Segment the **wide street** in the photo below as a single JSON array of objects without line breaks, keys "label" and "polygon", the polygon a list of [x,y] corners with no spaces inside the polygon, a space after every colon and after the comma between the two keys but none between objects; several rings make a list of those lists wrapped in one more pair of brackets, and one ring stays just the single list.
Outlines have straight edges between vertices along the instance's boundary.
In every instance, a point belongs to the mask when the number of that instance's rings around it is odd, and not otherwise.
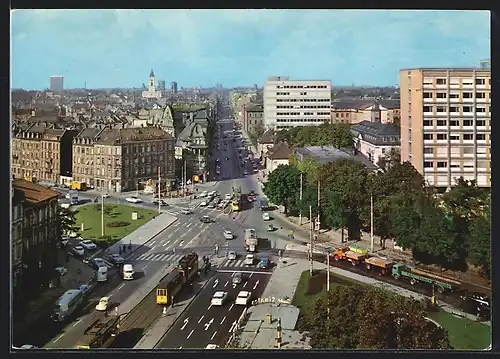
[{"label": "wide street", "polygon": [[[231,273],[217,273],[209,282],[180,317],[158,345],[157,348],[175,348],[179,349],[198,348],[205,348],[209,343],[223,346],[236,322],[246,306],[235,304],[235,299],[240,291],[250,291],[253,299],[260,298],[270,278],[272,273],[245,272],[241,284],[232,284],[232,278],[235,272]],[[221,306],[211,305],[212,295],[218,291],[228,292],[228,300]]]}]

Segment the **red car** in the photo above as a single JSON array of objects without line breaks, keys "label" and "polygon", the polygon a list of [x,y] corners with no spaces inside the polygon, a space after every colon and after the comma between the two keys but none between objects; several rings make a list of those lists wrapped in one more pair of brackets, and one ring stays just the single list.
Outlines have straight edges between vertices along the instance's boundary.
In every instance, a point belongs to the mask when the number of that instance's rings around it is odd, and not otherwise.
[{"label": "red car", "polygon": [[248,195],[247,198],[248,202],[252,202],[253,200],[253,196],[252,195]]}]

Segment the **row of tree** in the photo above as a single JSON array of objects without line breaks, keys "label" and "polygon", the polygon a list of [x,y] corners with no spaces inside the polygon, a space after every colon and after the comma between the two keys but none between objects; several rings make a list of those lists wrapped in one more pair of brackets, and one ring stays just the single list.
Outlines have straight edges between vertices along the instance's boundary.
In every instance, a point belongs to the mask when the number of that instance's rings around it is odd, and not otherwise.
[{"label": "row of tree", "polygon": [[[319,214],[320,222],[323,228],[346,229],[349,240],[359,239],[363,230],[370,231],[370,205],[373,198],[374,232],[379,237],[382,247],[387,239],[395,239],[397,245],[412,251],[415,259],[428,264],[438,264],[447,268],[465,270],[468,263],[480,267],[485,275],[489,276],[491,266],[490,259],[491,250],[490,213],[491,198],[489,191],[478,188],[474,182],[458,179],[455,187],[443,195],[438,195],[434,189],[427,186],[421,174],[408,162],[401,163],[396,152],[392,152],[378,162],[380,167],[377,171],[366,169],[362,163],[349,159],[343,159],[320,166],[313,158],[300,161],[292,157],[289,165],[279,167],[270,174],[263,191],[274,204],[283,206],[287,214],[295,216],[301,213],[307,216],[311,205],[314,218]],[[320,185],[320,206],[318,209],[318,181]],[[302,201],[300,199],[302,181]]]},{"label": "row of tree", "polygon": [[309,126],[293,127],[289,129],[285,129],[278,132],[275,137],[276,142],[284,141],[294,148],[298,148],[306,146],[333,146],[337,148],[353,148],[353,140],[349,125],[345,124],[335,124],[325,123],[318,126]]},{"label": "row of tree", "polygon": [[307,331],[311,339],[310,343],[313,348],[322,349],[445,349],[450,349],[447,332],[433,322],[426,318],[426,306],[421,302],[400,296],[395,296],[371,287],[337,285],[324,297],[318,298],[313,308],[302,317],[299,322],[299,330]]}]

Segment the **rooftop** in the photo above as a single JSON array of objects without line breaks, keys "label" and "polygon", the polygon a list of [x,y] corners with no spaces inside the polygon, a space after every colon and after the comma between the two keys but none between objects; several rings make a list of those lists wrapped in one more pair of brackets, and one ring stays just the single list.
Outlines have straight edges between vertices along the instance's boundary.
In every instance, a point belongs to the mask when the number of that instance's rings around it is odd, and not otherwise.
[{"label": "rooftop", "polygon": [[400,69],[400,72],[405,71],[448,71],[446,70],[455,71],[471,71],[475,70],[478,71],[491,72],[491,70],[487,68],[483,68],[475,66],[471,67],[461,67],[455,68],[451,67],[435,68],[430,67],[428,68],[423,67],[421,68],[416,68]]},{"label": "rooftop", "polygon": [[58,193],[51,189],[34,183],[23,179],[16,179],[12,181],[12,188],[22,191],[27,202],[35,204],[40,202],[47,201],[53,199],[57,199]]},{"label": "rooftop", "polygon": [[372,169],[377,167],[372,163],[365,157],[361,155],[351,153],[329,146],[311,146],[309,147],[299,148],[294,151],[301,156],[306,157],[312,157],[317,161],[319,165],[322,165],[333,162],[343,159],[347,159],[354,160],[360,162],[367,168]]},{"label": "rooftop", "polygon": [[110,129],[106,129],[99,135],[99,139],[97,140],[97,144],[106,145],[117,145],[126,143],[137,142],[161,140],[168,140],[174,138],[162,129],[157,127],[140,127],[138,128]]}]

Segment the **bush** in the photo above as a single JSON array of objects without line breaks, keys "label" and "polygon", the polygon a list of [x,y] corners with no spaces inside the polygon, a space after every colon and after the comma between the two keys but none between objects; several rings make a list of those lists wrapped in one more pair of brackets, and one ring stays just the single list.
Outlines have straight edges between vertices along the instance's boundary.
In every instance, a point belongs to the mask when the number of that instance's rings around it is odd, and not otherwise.
[{"label": "bush", "polygon": [[107,225],[107,227],[125,227],[131,224],[127,221],[112,221],[114,222],[109,222]]}]

